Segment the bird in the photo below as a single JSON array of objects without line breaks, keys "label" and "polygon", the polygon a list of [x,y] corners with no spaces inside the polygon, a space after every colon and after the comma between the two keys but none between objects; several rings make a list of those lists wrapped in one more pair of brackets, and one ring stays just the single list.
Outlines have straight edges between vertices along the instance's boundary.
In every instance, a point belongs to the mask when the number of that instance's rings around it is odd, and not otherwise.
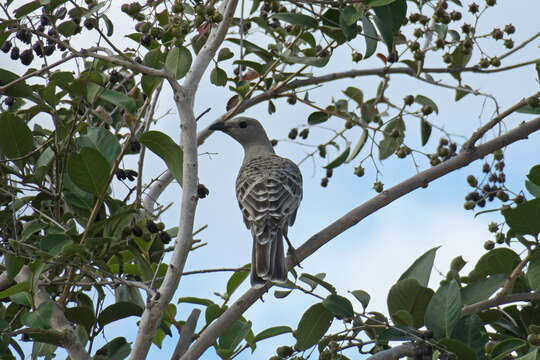
[{"label": "bird", "polygon": [[287,235],[288,227],[294,224],[299,206],[303,196],[302,183],[302,175],[298,167],[293,161],[276,155],[272,145],[262,125],[258,120],[248,117],[238,117],[227,121],[218,121],[208,128],[213,131],[221,131],[233,138],[243,146],[244,152],[244,158],[236,179],[236,194],[246,227],[250,230],[253,239],[252,260],[250,279],[252,286],[257,288],[264,287],[267,281],[275,283],[286,283],[288,273],[284,250],[283,237],[287,240],[289,248],[295,254]]}]

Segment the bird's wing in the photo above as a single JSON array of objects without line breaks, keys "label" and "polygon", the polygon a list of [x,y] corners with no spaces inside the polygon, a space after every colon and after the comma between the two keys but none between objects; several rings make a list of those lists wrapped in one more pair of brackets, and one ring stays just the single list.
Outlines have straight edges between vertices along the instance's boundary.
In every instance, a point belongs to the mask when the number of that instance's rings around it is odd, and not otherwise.
[{"label": "bird's wing", "polygon": [[[298,207],[302,198],[302,176],[297,166],[291,161],[273,154],[266,154],[255,158],[243,164],[237,178],[236,188],[237,198],[247,227],[259,237],[267,230],[281,228],[287,223],[293,225]],[[266,235],[260,239],[265,242]],[[268,229],[266,225],[270,225]]]}]

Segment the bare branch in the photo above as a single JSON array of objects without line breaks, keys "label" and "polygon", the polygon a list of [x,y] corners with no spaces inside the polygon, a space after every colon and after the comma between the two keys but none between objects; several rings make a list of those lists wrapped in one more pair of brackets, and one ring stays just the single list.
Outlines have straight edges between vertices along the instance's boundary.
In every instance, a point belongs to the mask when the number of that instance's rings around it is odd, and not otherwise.
[{"label": "bare branch", "polygon": [[190,315],[184,324],[181,328],[181,334],[171,360],[179,360],[182,355],[187,351],[194,339],[195,331],[197,323],[201,310],[199,309],[193,309]]},{"label": "bare branch", "polygon": [[518,293],[502,296],[497,296],[491,299],[486,300],[473,304],[462,307],[462,314],[465,315],[471,314],[475,314],[488,309],[492,307],[504,304],[512,303],[517,302],[524,302],[535,301],[540,300],[540,292],[535,292],[531,293]]},{"label": "bare branch", "polygon": [[[475,148],[460,152],[457,156],[429,169],[423,171],[381,193],[370,200],[352,210],[314,235],[296,250],[294,259],[290,255],[287,259],[289,269],[305,259],[331,240],[358,223],[364,218],[414,190],[423,187],[433,181],[453,171],[466,166],[476,160],[480,159],[496,150],[522,139],[526,139],[528,135],[540,129],[540,117],[531,121],[522,123],[518,127]],[[206,329],[183,357],[182,360],[190,359],[197,359],[209,347],[216,341],[217,337],[259,298],[272,284],[267,282],[267,287],[259,289],[251,288],[234,303],[213,323]]]},{"label": "bare branch", "polygon": [[403,357],[415,357],[415,351],[416,347],[414,343],[409,343],[404,344],[393,347],[389,349],[378,352],[367,359],[368,360],[395,360],[399,359]]}]

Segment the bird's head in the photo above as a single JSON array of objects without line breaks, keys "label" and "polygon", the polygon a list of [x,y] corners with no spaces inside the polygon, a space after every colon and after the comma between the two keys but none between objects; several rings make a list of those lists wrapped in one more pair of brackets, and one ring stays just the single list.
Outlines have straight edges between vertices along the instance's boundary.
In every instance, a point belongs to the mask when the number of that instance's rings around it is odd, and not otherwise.
[{"label": "bird's head", "polygon": [[269,143],[269,141],[265,131],[260,122],[255,119],[247,117],[238,117],[230,120],[218,122],[210,126],[209,129],[213,131],[219,130],[227,134],[235,139],[245,147],[254,144]]}]

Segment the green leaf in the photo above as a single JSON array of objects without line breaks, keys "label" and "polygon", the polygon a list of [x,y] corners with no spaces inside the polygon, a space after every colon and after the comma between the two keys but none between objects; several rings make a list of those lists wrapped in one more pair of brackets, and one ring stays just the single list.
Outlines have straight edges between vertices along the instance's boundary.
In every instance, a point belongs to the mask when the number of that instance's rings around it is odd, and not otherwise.
[{"label": "green leaf", "polygon": [[70,36],[74,35],[77,28],[77,24],[73,21],[69,20],[70,21],[65,21],[59,24],[57,27],[58,32],[66,37],[70,37]]},{"label": "green leaf", "polygon": [[14,295],[18,293],[27,291],[30,289],[30,285],[28,281],[23,281],[25,282],[18,283],[2,291],[0,291],[0,299],[3,299]]},{"label": "green leaf", "polygon": [[527,354],[520,357],[515,360],[536,360],[537,358],[538,349],[533,349],[535,350],[532,350],[528,353]]},{"label": "green leaf", "polygon": [[397,282],[390,290],[387,297],[388,310],[391,316],[401,310],[407,310],[413,317],[413,328],[420,328],[424,323],[424,316],[428,305],[434,293],[433,290],[423,287],[414,279],[405,279]]},{"label": "green leaf", "polygon": [[473,350],[476,354],[477,358],[481,359],[485,358],[485,345],[489,339],[488,337],[482,321],[478,316],[473,314],[461,318],[454,329],[452,336],[452,338],[461,341]]},{"label": "green leaf", "polygon": [[399,310],[393,314],[392,313],[392,318],[395,323],[399,325],[403,325],[411,327],[413,326],[414,322],[413,316],[407,311],[402,309],[400,310]]},{"label": "green leaf", "polygon": [[388,5],[396,1],[397,0],[368,0],[365,4],[372,7],[376,7]]},{"label": "green leaf", "polygon": [[131,97],[117,91],[108,89],[104,89],[99,96],[100,98],[113,104],[121,107],[132,114],[136,113],[138,108],[135,100]]},{"label": "green leaf", "polygon": [[20,18],[25,16],[38,9],[41,7],[39,0],[35,0],[30,2],[29,2],[24,5],[21,6],[14,11],[16,18]]},{"label": "green leaf", "polygon": [[327,65],[330,59],[330,56],[322,57],[308,57],[292,56],[282,55],[280,56],[282,60],[282,61],[288,64],[305,64],[317,67],[323,67]]},{"label": "green leaf", "polygon": [[317,285],[320,285],[330,292],[330,293],[335,294],[337,292],[334,286],[327,282],[322,279],[324,279],[326,275],[325,273],[321,273],[314,275],[313,275],[306,273],[302,273],[299,279],[304,282],[308,284],[312,287],[313,291]]},{"label": "green leaf", "polygon": [[331,116],[322,111],[318,111],[311,113],[308,118],[308,124],[310,125],[314,125],[326,122],[330,117]]},{"label": "green leaf", "polygon": [[[20,118],[14,114],[6,111],[0,114],[0,127],[3,131],[0,131],[0,153],[4,154],[7,158],[17,158],[22,157],[30,153],[34,148],[34,146],[32,134],[26,123]],[[22,167],[27,159],[16,162]]]},{"label": "green leaf", "polygon": [[461,309],[462,305],[459,286],[455,280],[451,280],[451,281],[441,286],[433,296],[426,310],[425,317],[425,323],[427,328],[433,331],[435,339],[436,338],[450,337],[461,316]]},{"label": "green leaf", "polygon": [[347,96],[355,101],[358,105],[359,106],[361,106],[363,102],[363,92],[359,89],[355,87],[349,86],[343,93]]},{"label": "green leaf", "polygon": [[374,9],[376,15],[375,19],[375,23],[380,32],[383,39],[387,46],[389,54],[393,50],[393,30],[394,26],[393,21],[393,16],[389,6],[381,6]]},{"label": "green leaf", "polygon": [[165,64],[166,68],[174,74],[177,80],[183,77],[189,70],[191,66],[192,62],[192,56],[190,51],[186,48],[182,46],[178,47],[176,46],[169,50],[166,57]]},{"label": "green leaf", "polygon": [[145,133],[140,137],[139,141],[146,146],[153,152],[165,161],[169,169],[173,174],[180,185],[182,185],[183,167],[183,151],[169,136],[161,132],[152,130]]},{"label": "green leaf", "polygon": [[438,344],[456,355],[458,359],[476,360],[476,356],[474,351],[469,346],[458,340],[449,338],[444,338],[438,342]]},{"label": "green leaf", "polygon": [[144,94],[150,97],[154,91],[164,79],[161,78],[148,75],[143,75],[141,80],[141,84],[142,88]]},{"label": "green leaf", "polygon": [[256,342],[272,337],[287,333],[292,333],[293,331],[290,327],[286,326],[275,326],[277,327],[272,327],[264,330],[257,334],[254,339],[255,341]]},{"label": "green leaf", "polygon": [[540,114],[540,107],[534,107],[534,108],[529,105],[525,105],[516,110],[516,112],[520,113],[531,114],[537,115]]},{"label": "green leaf", "polygon": [[531,195],[532,195],[537,198],[540,198],[540,186],[528,180],[525,181],[525,186]]},{"label": "green leaf", "polygon": [[365,311],[370,301],[370,296],[366,291],[360,290],[352,290],[354,291],[350,291],[350,292],[362,305]]},{"label": "green leaf", "polygon": [[226,330],[222,333],[218,339],[218,348],[221,349],[235,350],[242,340],[245,339],[251,329],[252,324],[251,321],[246,321],[238,319]]},{"label": "green leaf", "polygon": [[317,28],[318,23],[317,19],[303,14],[291,13],[275,13],[269,17],[284,21],[291,24],[296,25],[305,26],[311,28]]},{"label": "green leaf", "polygon": [[161,49],[157,48],[150,51],[149,50],[145,56],[144,55],[143,64],[144,64],[153,68],[158,69],[162,68],[164,63],[164,54],[159,50]]},{"label": "green leaf", "polygon": [[54,310],[55,304],[53,301],[49,300],[42,303],[39,306],[35,311],[26,313],[21,316],[21,322],[29,327],[33,328],[50,329],[50,321]]},{"label": "green leaf", "polygon": [[378,35],[375,28],[371,22],[368,17],[364,16],[362,18],[363,29],[366,46],[366,52],[364,56],[364,60],[368,58],[374,54],[376,50],[378,42]]},{"label": "green leaf", "polygon": [[501,341],[496,344],[491,352],[490,357],[494,360],[501,360],[506,358],[506,356],[512,352],[527,346],[527,342],[521,339],[517,338],[508,338]]},{"label": "green leaf", "polygon": [[65,309],[64,313],[67,319],[72,322],[81,325],[89,332],[96,321],[93,310],[87,307],[82,307],[73,307]]},{"label": "green leaf", "polygon": [[540,221],[537,220],[540,218],[540,199],[532,199],[534,200],[527,201],[520,204],[514,208],[506,208],[500,211],[505,218],[506,222],[510,227],[511,233],[524,235],[529,234],[535,236],[540,233]]},{"label": "green leaf", "polygon": [[211,83],[217,86],[225,86],[227,83],[227,76],[226,72],[222,69],[218,67],[215,67],[212,71],[210,77]]},{"label": "green leaf", "polygon": [[503,274],[510,275],[513,270],[521,261],[519,255],[512,250],[507,248],[496,248],[483,255],[478,261],[473,271],[469,274],[469,278],[473,281],[477,279],[496,274]]},{"label": "green leaf", "polygon": [[353,307],[351,303],[347,298],[334,294],[330,294],[323,300],[322,304],[330,311],[336,316],[344,318],[351,318],[354,316],[354,312]]},{"label": "green leaf", "polygon": [[[465,67],[469,61],[472,55],[472,52],[467,52],[464,48],[462,44],[456,47],[451,56],[452,60],[448,68],[458,68]],[[461,81],[461,72],[455,72],[455,71],[450,74],[457,80]]]},{"label": "green leaf", "polygon": [[233,62],[233,64],[238,65],[243,65],[254,70],[259,74],[261,75],[264,74],[265,70],[265,66],[262,65],[258,62],[246,60],[237,60]]},{"label": "green leaf", "polygon": [[107,31],[107,36],[112,36],[114,32],[114,26],[112,22],[105,14],[101,14],[100,17],[105,23],[105,24]]},{"label": "green leaf", "polygon": [[225,48],[220,49],[219,53],[218,54],[218,58],[217,60],[218,62],[222,61],[227,60],[234,57],[234,53],[228,48],[225,47]]},{"label": "green leaf", "polygon": [[415,102],[421,105],[426,106],[430,106],[438,115],[439,111],[439,110],[435,102],[428,98],[428,97],[421,95],[417,95],[415,98]]},{"label": "green leaf", "polygon": [[427,288],[437,250],[441,247],[439,246],[429,250],[417,259],[415,261],[401,276],[399,280],[409,279],[413,279],[417,280],[420,285]]},{"label": "green leaf", "polygon": [[268,51],[260,47],[259,46],[244,39],[243,40],[239,39],[231,38],[225,39],[240,46],[241,45],[243,46],[247,54],[248,53],[252,53],[260,57],[264,62],[268,62],[272,60],[273,58],[273,54]]},{"label": "green leaf", "polygon": [[65,234],[48,234],[40,240],[40,249],[44,251],[53,256],[59,254],[64,246],[73,243]]},{"label": "green leaf", "polygon": [[467,286],[461,289],[461,293],[462,301],[464,305],[468,305],[476,303],[480,301],[488,299],[496,290],[503,286],[507,279],[507,276],[504,274],[497,274],[486,277],[471,283]]},{"label": "green leaf", "polygon": [[98,150],[108,162],[111,167],[112,167],[116,159],[121,152],[121,146],[114,134],[102,127],[94,127],[89,129],[86,134],[76,139],[76,144],[81,147],[89,147]]},{"label": "green leaf", "polygon": [[95,352],[104,356],[108,360],[122,360],[129,356],[131,349],[130,345],[124,337],[117,337],[109,342],[101,348]]},{"label": "green leaf", "polygon": [[356,24],[359,19],[363,17],[363,12],[359,11],[355,8],[351,6],[346,6],[343,10],[342,16],[343,16],[344,23],[348,26],[355,24]]},{"label": "green leaf", "polygon": [[[467,95],[471,93],[471,92],[466,91],[462,90],[456,90],[455,100],[456,102],[458,101]],[[468,85],[464,85],[463,87],[468,89],[472,91],[472,88]]]},{"label": "green leaf", "polygon": [[360,137],[357,143],[354,148],[345,162],[348,163],[354,159],[360,152],[366,143],[368,137],[368,133],[366,128],[364,128]]},{"label": "green leaf", "polygon": [[279,299],[287,297],[292,291],[293,290],[282,291],[284,290],[275,290],[274,292],[274,296]]},{"label": "green leaf", "polygon": [[540,186],[540,165],[536,165],[531,168],[527,177],[531,182],[539,186]]},{"label": "green leaf", "polygon": [[296,331],[296,340],[297,338],[296,348],[301,351],[305,350],[318,343],[319,341],[329,328],[332,322],[334,315],[321,303],[317,303],[308,308],[301,318]]},{"label": "green leaf", "polygon": [[347,147],[344,152],[343,152],[336,158],[327,165],[323,167],[327,169],[332,169],[337,167],[344,163],[347,158],[348,158],[350,151],[350,146],[347,146]]},{"label": "green leaf", "polygon": [[540,291],[540,249],[535,249],[532,253],[526,274],[526,278],[529,283],[531,290],[536,291]]},{"label": "green leaf", "polygon": [[426,121],[422,117],[421,122],[421,140],[422,146],[425,146],[427,143],[430,137],[432,131],[432,127],[430,123]]},{"label": "green leaf", "polygon": [[202,298],[192,297],[183,297],[178,299],[178,303],[188,303],[201,305],[208,306],[215,304],[211,300]]},{"label": "green leaf", "polygon": [[[35,99],[34,93],[31,87],[26,84],[26,81],[21,81],[16,84],[11,86],[2,92],[2,95],[10,96],[15,97],[22,97],[30,99]],[[4,69],[0,69],[0,86],[4,86],[21,77],[14,73]]]},{"label": "green leaf", "polygon": [[244,281],[249,275],[250,274],[249,269],[247,266],[246,270],[241,270],[234,273],[229,279],[227,283],[227,295],[230,297],[234,292]]},{"label": "green leaf", "polygon": [[107,161],[99,151],[93,148],[87,147],[82,147],[79,153],[74,152],[70,154],[67,164],[67,171],[70,178],[80,189],[97,196],[107,189],[105,189],[110,173],[111,167]]},{"label": "green leaf", "polygon": [[25,262],[23,258],[12,255],[10,253],[6,253],[2,256],[4,256],[7,275],[8,280],[11,282],[20,271]]},{"label": "green leaf", "polygon": [[99,314],[98,319],[99,326],[102,328],[106,325],[115,321],[126,318],[132,316],[141,316],[143,311],[139,306],[133,303],[129,302],[118,302],[107,307]]}]

